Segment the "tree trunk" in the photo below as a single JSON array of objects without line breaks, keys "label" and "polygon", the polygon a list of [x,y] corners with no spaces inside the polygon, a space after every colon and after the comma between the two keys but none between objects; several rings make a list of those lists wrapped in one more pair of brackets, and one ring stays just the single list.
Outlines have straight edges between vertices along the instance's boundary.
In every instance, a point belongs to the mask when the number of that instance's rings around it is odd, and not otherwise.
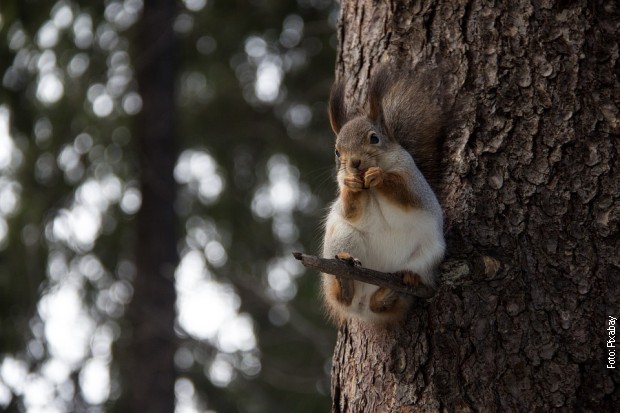
[{"label": "tree trunk", "polygon": [[176,228],[176,215],[174,211],[175,189],[173,171],[176,160],[175,135],[175,66],[173,22],[175,14],[175,2],[171,0],[144,1],[144,11],[138,29],[136,70],[139,90],[143,103],[143,108],[137,120],[135,129],[137,142],[138,164],[140,172],[142,203],[137,219],[136,260],[137,273],[134,283],[134,295],[127,314],[131,327],[131,333],[122,367],[125,393],[121,411],[136,412],[170,413],[174,411],[175,402],[174,387],[176,376],[173,358],[176,350],[176,337],[174,331],[176,293],[174,285],[174,271],[178,262]]},{"label": "tree trunk", "polygon": [[430,61],[442,68],[446,93],[458,100],[461,123],[445,146],[444,205],[449,256],[442,268],[442,284],[434,299],[418,302],[405,326],[378,332],[352,321],[340,328],[333,361],[332,382],[333,412],[578,411],[610,412],[620,404],[620,369],[607,368],[613,349],[606,346],[610,316],[620,317],[620,168],[617,149],[620,130],[620,63],[618,56],[620,17],[617,1],[508,1],[490,2],[459,0],[429,1],[372,1],[342,0],[337,75],[347,81],[348,99],[355,101],[365,96],[368,77],[381,60],[412,62]]}]

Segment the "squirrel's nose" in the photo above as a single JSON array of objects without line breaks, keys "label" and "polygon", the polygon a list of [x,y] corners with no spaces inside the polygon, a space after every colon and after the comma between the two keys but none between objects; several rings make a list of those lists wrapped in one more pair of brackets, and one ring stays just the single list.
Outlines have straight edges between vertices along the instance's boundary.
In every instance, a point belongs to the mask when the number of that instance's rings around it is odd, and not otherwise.
[{"label": "squirrel's nose", "polygon": [[361,160],[360,159],[352,158],[350,161],[350,165],[351,167],[356,169],[359,168],[360,164],[361,164]]}]

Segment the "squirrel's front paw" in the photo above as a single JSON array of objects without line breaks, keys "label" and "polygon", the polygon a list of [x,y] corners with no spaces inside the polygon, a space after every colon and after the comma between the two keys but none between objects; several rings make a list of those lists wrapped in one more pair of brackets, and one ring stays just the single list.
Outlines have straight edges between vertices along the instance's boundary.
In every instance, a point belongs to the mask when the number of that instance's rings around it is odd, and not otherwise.
[{"label": "squirrel's front paw", "polygon": [[337,254],[336,254],[335,258],[346,262],[350,265],[355,266],[360,266],[362,265],[360,261],[352,256],[350,253],[346,252],[341,252]]},{"label": "squirrel's front paw", "polygon": [[383,170],[379,167],[375,166],[369,168],[366,172],[364,176],[364,188],[370,188],[378,185],[382,183],[383,179]]},{"label": "squirrel's front paw", "polygon": [[364,184],[365,184],[361,177],[357,175],[347,175],[344,179],[344,185],[351,190],[355,192],[356,192],[360,191],[364,189]]}]

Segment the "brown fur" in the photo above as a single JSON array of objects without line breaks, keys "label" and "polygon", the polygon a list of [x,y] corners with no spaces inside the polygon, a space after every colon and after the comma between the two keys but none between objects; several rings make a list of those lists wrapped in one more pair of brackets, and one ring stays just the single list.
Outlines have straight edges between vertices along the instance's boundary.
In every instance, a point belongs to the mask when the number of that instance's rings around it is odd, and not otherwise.
[{"label": "brown fur", "polygon": [[402,271],[402,276],[404,283],[415,287],[416,286],[420,286],[422,283],[420,276],[410,271],[404,271],[403,273]]},{"label": "brown fur", "polygon": [[354,296],[354,281],[340,278],[329,274],[323,274],[324,279],[323,284],[323,293],[327,300],[325,300],[325,309],[328,315],[334,322],[339,323],[345,319],[344,314],[341,309],[343,306],[348,308],[351,304]]},{"label": "brown fur", "polygon": [[403,320],[410,306],[410,298],[401,295],[385,287],[381,287],[370,297],[369,307],[371,311],[382,317],[378,322],[386,326],[396,322]]},{"label": "brown fur", "polygon": [[363,213],[363,208],[367,200],[367,194],[359,188],[367,189],[373,187],[377,189],[382,195],[403,209],[419,207],[420,203],[415,194],[408,190],[408,186],[403,177],[397,173],[391,172],[386,173],[379,167],[370,167],[364,174],[362,179],[355,175],[350,175],[345,178],[345,187],[340,195],[342,201],[344,217],[350,221],[354,221],[360,218]]},{"label": "brown fur", "polygon": [[342,203],[343,212],[343,216],[349,221],[353,222],[359,219],[363,214],[364,210],[364,206],[367,201],[368,194],[364,192],[360,191],[355,191],[347,187],[344,187],[340,195]]},{"label": "brown fur", "polygon": [[382,174],[384,177],[382,183],[375,188],[386,198],[402,208],[416,208],[421,204],[415,194],[408,190],[408,186],[405,182],[405,180],[402,176],[391,172]]},{"label": "brown fur", "polygon": [[348,279],[343,279],[338,277],[334,277],[334,284],[335,284],[333,293],[337,300],[343,304],[347,306],[351,305],[352,300],[354,294],[353,281]]},{"label": "brown fur", "polygon": [[393,309],[396,304],[399,297],[397,293],[385,287],[380,287],[371,297],[369,307],[373,312],[380,313],[389,312]]}]

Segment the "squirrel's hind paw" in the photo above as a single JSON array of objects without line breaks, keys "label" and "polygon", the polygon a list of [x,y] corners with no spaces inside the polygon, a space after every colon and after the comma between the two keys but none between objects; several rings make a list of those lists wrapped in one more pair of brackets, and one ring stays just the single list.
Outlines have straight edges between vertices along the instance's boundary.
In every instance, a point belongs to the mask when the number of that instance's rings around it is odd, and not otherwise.
[{"label": "squirrel's hind paw", "polygon": [[422,283],[421,279],[419,275],[410,271],[403,271],[402,274],[402,278],[404,283],[408,285],[416,287],[422,285]]},{"label": "squirrel's hind paw", "polygon": [[394,291],[384,287],[380,287],[370,298],[369,307],[372,312],[379,313],[389,312],[393,310],[398,301],[399,295]]}]

